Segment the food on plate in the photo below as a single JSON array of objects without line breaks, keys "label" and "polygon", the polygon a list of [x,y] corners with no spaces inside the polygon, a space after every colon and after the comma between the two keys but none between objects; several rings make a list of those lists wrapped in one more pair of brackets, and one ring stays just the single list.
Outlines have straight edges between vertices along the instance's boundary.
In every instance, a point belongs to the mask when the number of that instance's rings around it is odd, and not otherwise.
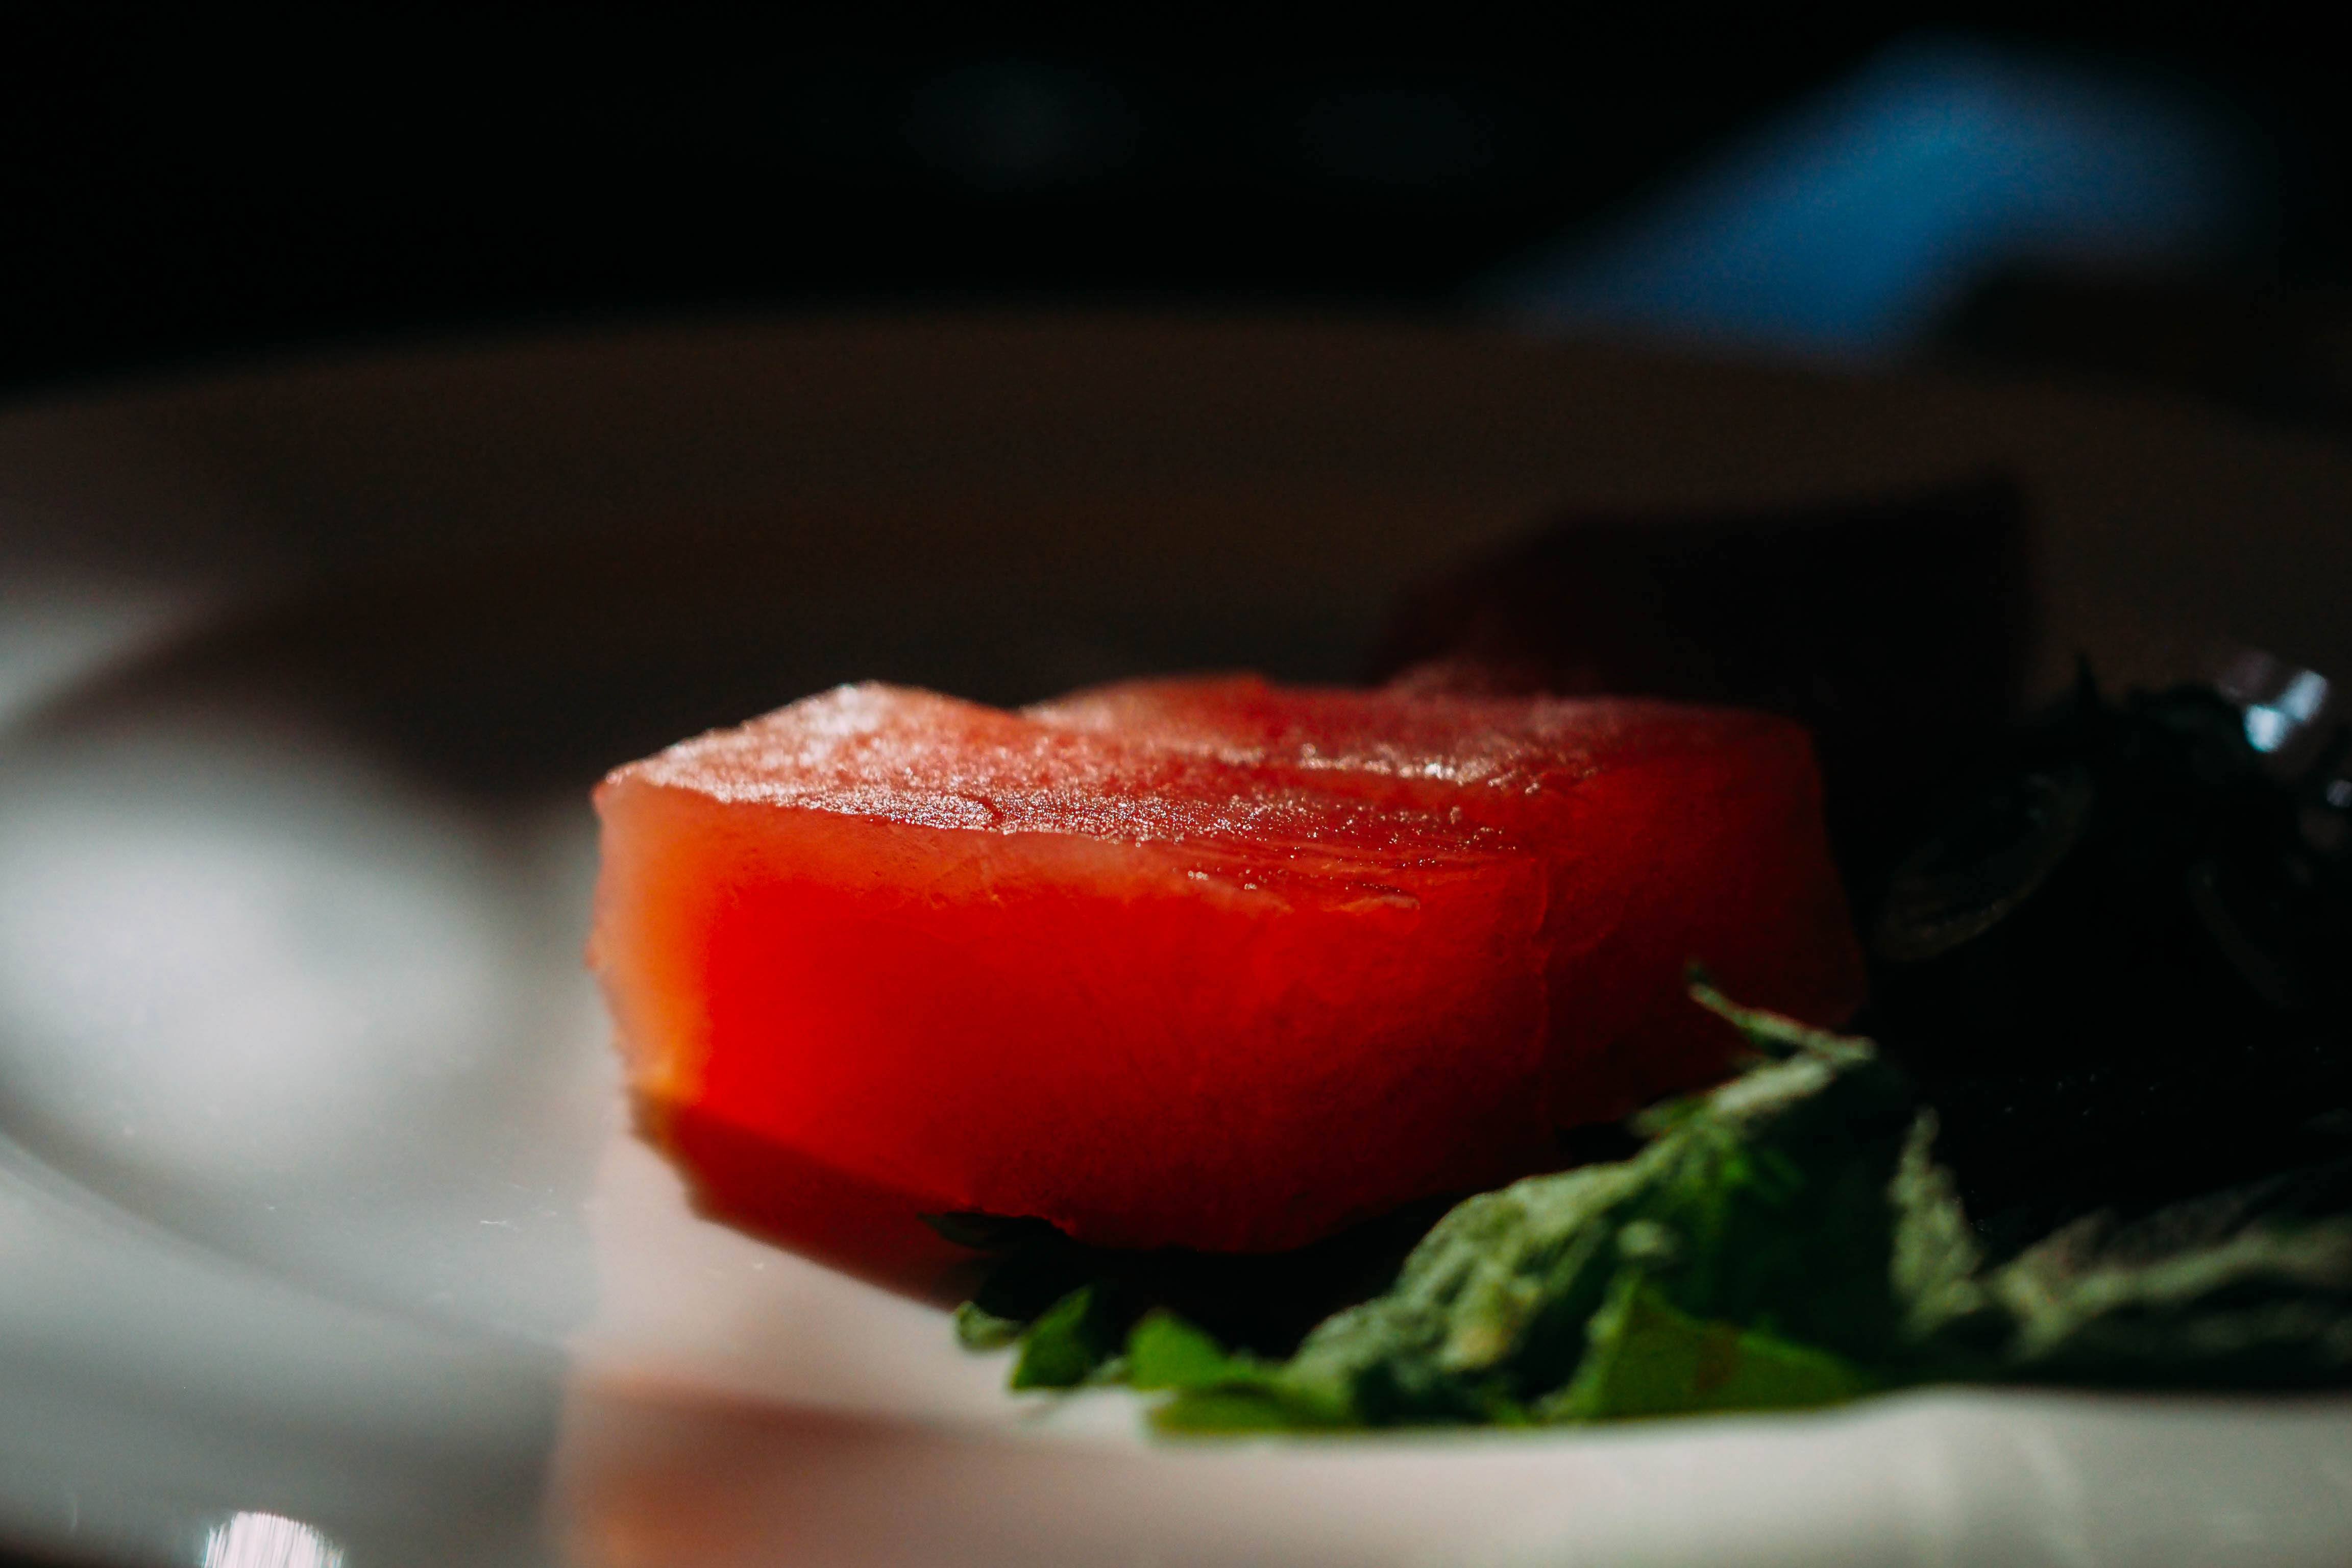
[{"label": "food on plate", "polygon": [[1873,1041],[1812,1028],[1695,985],[1696,1000],[1738,1026],[1757,1052],[1749,1068],[1704,1095],[1663,1102],[1634,1120],[1635,1151],[1469,1198],[1426,1229],[1391,1235],[1388,1278],[1334,1311],[1287,1277],[1103,1254],[1035,1229],[997,1232],[998,1262],[958,1321],[968,1345],[1016,1344],[1015,1387],[1117,1382],[1171,1394],[1154,1418],[1179,1432],[1478,1422],[1521,1424],[1827,1404],[1871,1390],[1935,1380],[2286,1388],[2352,1383],[2352,871],[2343,856],[2352,797],[2343,730],[2280,775],[2254,742],[2278,727],[2194,687],[2110,703],[2086,682],[2054,712],[2017,731],[1948,799],[1874,902]]},{"label": "food on plate", "polygon": [[901,688],[845,687],[617,770],[598,791],[604,853],[592,958],[614,1011],[643,1125],[682,1167],[708,1212],[917,1290],[972,1252],[919,1216],[982,1214],[1109,1248],[1266,1253],[1302,1246],[1417,1201],[1484,1189],[1574,1161],[1562,1135],[1724,1075],[1738,1036],[1682,998],[1684,966],[1700,959],[1744,996],[1823,1025],[1843,1021],[1862,997],[1861,957],[1823,840],[1811,749],[1801,727],[1767,715],[1641,700],[1566,700],[1283,688],[1248,677],[1131,683],[1010,712]]},{"label": "food on plate", "polygon": [[2265,695],[2190,686],[2110,700],[2089,679],[2044,713],[2011,723],[2027,641],[2024,513],[2015,487],[1995,479],[1888,501],[1762,516],[1573,520],[1409,599],[1390,626],[1379,689],[1285,688],[1248,676],[1133,680],[1006,712],[904,688],[845,687],[618,770],[598,792],[606,850],[593,955],[617,1018],[643,1127],[682,1167],[706,1212],[907,1290],[966,1289],[954,1328],[967,1348],[1006,1350],[1013,1388],[1133,1387],[1171,1433],[1573,1422],[1713,1410],[1801,1408],[1930,1381],[2271,1388],[2352,1384],[2352,741],[2320,676],[2263,661]]}]

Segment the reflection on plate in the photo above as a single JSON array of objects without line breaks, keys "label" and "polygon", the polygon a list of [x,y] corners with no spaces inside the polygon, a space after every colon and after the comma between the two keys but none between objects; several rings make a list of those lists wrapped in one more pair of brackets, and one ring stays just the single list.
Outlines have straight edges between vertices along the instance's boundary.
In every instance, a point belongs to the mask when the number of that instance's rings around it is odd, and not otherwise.
[{"label": "reflection on plate", "polygon": [[[595,1000],[577,961],[593,850],[583,792],[603,764],[842,678],[877,674],[1007,700],[1145,668],[1248,662],[1290,676],[1345,676],[1386,595],[1412,575],[1565,503],[1782,500],[2011,466],[2042,504],[2047,678],[2084,645],[2118,676],[2158,674],[2187,639],[2224,633],[2321,668],[2352,668],[2337,590],[2352,579],[2352,459],[2167,407],[1937,386],[1876,387],[1398,328],[922,322],[745,326],[288,369],[0,416],[0,550],[14,602],[46,605],[71,651],[14,668],[83,673],[41,703],[1,693],[0,1192],[0,1539],[100,1561],[649,1563],[1087,1561],[2329,1562],[2352,1550],[2352,1407],[2343,1403],[1924,1394],[1811,1417],[1698,1422],[1557,1436],[1153,1448],[1111,1393],[1044,1408],[1003,1394],[1000,1365],[958,1353],[937,1316],[693,1218],[667,1170],[625,1134]],[[91,667],[105,616],[194,590],[238,605]]]}]

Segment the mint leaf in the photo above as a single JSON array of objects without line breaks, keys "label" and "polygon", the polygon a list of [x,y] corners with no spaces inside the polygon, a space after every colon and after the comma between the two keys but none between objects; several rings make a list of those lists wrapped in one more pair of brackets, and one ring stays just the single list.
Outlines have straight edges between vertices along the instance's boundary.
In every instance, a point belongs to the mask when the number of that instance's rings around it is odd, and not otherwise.
[{"label": "mint leaf", "polygon": [[[1898,1215],[1894,1264],[1897,1297],[1904,1302],[1912,1375],[2138,1386],[2308,1386],[2352,1383],[2352,1218],[2340,1212],[2352,1173],[2341,1163],[2200,1196],[2126,1224],[2104,1210],[2067,1225],[1988,1274],[1950,1174],[1924,1157],[1934,1131],[1933,1112],[1923,1112],[1892,1189]],[[2340,1211],[2329,1218],[2304,1212],[2315,1206]]]},{"label": "mint leaf", "polygon": [[1837,1403],[1871,1392],[1879,1384],[1859,1367],[1829,1352],[1724,1321],[1697,1319],[1675,1308],[1639,1268],[1623,1269],[1590,1327],[1590,1348],[1574,1380],[1537,1411],[1543,1420],[1582,1421],[1720,1411],[1804,1408]]},{"label": "mint leaf", "polygon": [[1160,1310],[1145,1315],[1129,1336],[1124,1380],[1140,1391],[1173,1391],[1176,1396],[1155,1408],[1151,1419],[1164,1432],[1193,1434],[1329,1428],[1349,1424],[1347,1413],[1318,1400],[1312,1386],[1295,1378],[1290,1368],[1225,1351],[1211,1335],[1174,1314]]},{"label": "mint leaf", "polygon": [[1312,1423],[1302,1422],[1278,1396],[1267,1390],[1244,1388],[1187,1391],[1154,1408],[1150,1417],[1153,1429],[1171,1436],[1225,1436],[1291,1431],[1311,1427]]},{"label": "mint leaf", "polygon": [[2151,1258],[2132,1257],[2131,1230],[2096,1215],[2061,1230],[1990,1276],[1984,1289],[2014,1326],[2002,1360],[2014,1375],[2073,1382],[2176,1385],[2304,1385],[2352,1382],[2352,1217],[2308,1223],[2264,1221],[2221,1238]]},{"label": "mint leaf", "polygon": [[[2324,1163],[2165,1208],[2131,1223],[2095,1213],[1991,1268],[1952,1171],[1938,1160],[1939,1117],[1870,1043],[1738,1005],[1698,980],[1693,995],[1743,1031],[1760,1059],[1718,1089],[1655,1107],[1637,1123],[1651,1141],[1631,1157],[1529,1179],[1456,1204],[1422,1235],[1385,1288],[1360,1283],[1421,1223],[1270,1260],[1100,1252],[1034,1226],[992,1224],[965,1232],[1005,1247],[981,1292],[957,1314],[958,1338],[976,1349],[1018,1341],[1014,1388],[1065,1388],[1109,1380],[1167,1395],[1151,1417],[1168,1434],[1596,1420],[1715,1410],[1800,1408],[1930,1379],[2176,1386],[2352,1384],[2352,1159]],[[1300,1305],[1347,1289],[1357,1299],[1287,1345],[1234,1338],[1295,1320]]]},{"label": "mint leaf", "polygon": [[1917,1375],[1986,1375],[1984,1359],[2011,1331],[2008,1320],[1981,1283],[1982,1251],[1951,1173],[1932,1158],[1939,1122],[1933,1109],[1921,1109],[1908,1131],[1888,1193],[1895,1217],[1890,1257],[1890,1283],[1900,1314],[1900,1353]]},{"label": "mint leaf", "polygon": [[1127,1342],[1128,1383],[1139,1389],[1202,1389],[1246,1384],[1255,1379],[1258,1365],[1249,1358],[1229,1355],[1211,1335],[1171,1312],[1156,1310],[1140,1320],[1130,1332]]},{"label": "mint leaf", "polygon": [[1738,1005],[1716,988],[1703,968],[1694,965],[1689,976],[1689,994],[1695,1002],[1730,1023],[1759,1054],[1778,1060],[1803,1055],[1843,1065],[1857,1065],[1874,1058],[1876,1047],[1867,1039],[1836,1034],[1767,1010]]},{"label": "mint leaf", "polygon": [[1445,1216],[1410,1258],[1391,1291],[1328,1320],[1310,1334],[1281,1375],[1293,1396],[1349,1424],[1471,1420],[1517,1386],[1567,1377],[1581,1354],[1581,1331],[1616,1261],[1611,1250],[1619,1219],[1654,1181],[1639,1161],[1594,1166],[1525,1182],[1468,1200]]},{"label": "mint leaf", "polygon": [[1025,1325],[1017,1320],[992,1313],[971,1300],[959,1305],[954,1314],[954,1330],[959,1344],[967,1351],[984,1352],[1003,1348],[1015,1342],[1022,1335]]},{"label": "mint leaf", "polygon": [[1020,1352],[1009,1382],[1014,1389],[1076,1387],[1090,1380],[1115,1359],[1122,1344],[1121,1325],[1104,1286],[1088,1285],[1073,1291],[1047,1310],[1022,1336]]},{"label": "mint leaf", "polygon": [[1893,1278],[1894,1178],[1914,1121],[1915,1098],[1906,1079],[1879,1060],[1870,1044],[1727,1003],[1700,984],[1701,995],[1777,1058],[1649,1122],[1655,1140],[1630,1160],[1538,1177],[1468,1200],[1444,1217],[1409,1258],[1391,1290],[1321,1324],[1273,1378],[1286,1398],[1338,1420],[1365,1424],[1484,1421],[1517,1412],[1554,1410],[1591,1350],[1589,1329],[1627,1268],[1642,1274],[1657,1301],[1693,1321],[1732,1324],[1761,1333],[1754,1354],[1801,1342],[1874,1365],[1894,1354],[1901,1342]]}]

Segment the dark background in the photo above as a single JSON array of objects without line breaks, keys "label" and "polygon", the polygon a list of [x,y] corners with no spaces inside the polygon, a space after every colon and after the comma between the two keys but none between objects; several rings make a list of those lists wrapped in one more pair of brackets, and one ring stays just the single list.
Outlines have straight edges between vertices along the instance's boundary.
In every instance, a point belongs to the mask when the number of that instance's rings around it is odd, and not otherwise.
[{"label": "dark background", "polygon": [[507,11],[342,8],[255,19],[80,5],[0,30],[0,396],[116,373],[278,350],[522,326],[775,308],[1096,304],[1431,313],[1457,310],[1482,276],[1544,241],[1598,223],[1776,110],[1839,80],[1895,40],[1941,31],[2145,72],[2221,104],[2263,150],[2263,188],[2227,252],[2151,279],[2003,278],[1975,290],[1932,346],[1943,357],[2164,380],[2288,419],[2333,421],[2341,410],[2331,344],[2352,268],[2347,102],[2336,58],[2304,31],[2244,6],[2100,11],[2079,5],[1881,12],[1852,19],[1633,6],[1519,37],[1488,27],[1328,26],[1313,41],[1262,39],[1227,22],[1145,37],[1066,26],[991,26],[908,19],[814,31],[804,18],[707,7]]}]

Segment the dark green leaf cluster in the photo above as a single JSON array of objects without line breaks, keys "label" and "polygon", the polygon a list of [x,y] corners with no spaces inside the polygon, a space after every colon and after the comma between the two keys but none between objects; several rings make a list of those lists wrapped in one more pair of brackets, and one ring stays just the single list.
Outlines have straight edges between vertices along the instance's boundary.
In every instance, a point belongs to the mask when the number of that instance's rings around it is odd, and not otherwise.
[{"label": "dark green leaf cluster", "polygon": [[2240,707],[2200,687],[2106,700],[2085,678],[2069,702],[2015,731],[1973,775],[1926,812],[1914,849],[1883,889],[1858,897],[1873,942],[1872,1006],[1864,1025],[1916,1079],[1941,1116],[1942,1147],[1994,1260],[2005,1259],[2072,1221],[2111,1208],[2130,1218],[2206,1192],[2352,1153],[2352,1119],[2313,1120],[2352,1102],[2352,861],[2347,861],[2344,734],[2306,761],[2257,752]]},{"label": "dark green leaf cluster", "polygon": [[1030,1231],[1006,1233],[1012,1249],[958,1330],[973,1347],[1017,1343],[1013,1386],[1042,1389],[1111,1380],[1173,1394],[1154,1414],[1165,1431],[1322,1430],[1409,1424],[1549,1424],[1706,1411],[1812,1407],[1902,1384],[1953,1379],[2154,1384],[2308,1384],[2352,1378],[2352,1220],[2309,1215],[2352,1205],[2352,1165],[2328,1181],[2281,1178],[2126,1223],[2095,1215],[1990,1268],[1951,1173],[1936,1162],[1937,1113],[1871,1045],[1737,1006],[1700,984],[1694,994],[1738,1027],[1759,1054],[1757,1065],[1710,1093],[1652,1109],[1637,1124],[1649,1141],[1631,1158],[1529,1179],[1458,1204],[1425,1232],[1386,1288],[1322,1319],[1286,1353],[1235,1343],[1177,1307],[1184,1268],[1162,1259],[1157,1278]]},{"label": "dark green leaf cluster", "polygon": [[[1022,1386],[1070,1386],[1100,1374],[1100,1363],[1116,1357],[1130,1329],[1154,1310],[1173,1310],[1227,1345],[1267,1360],[1287,1357],[1316,1323],[1388,1288],[1408,1253],[1450,1205],[1442,1199],[1408,1207],[1306,1247],[1273,1255],[1225,1255],[1177,1250],[1122,1251],[1079,1246],[1043,1221],[961,1213],[929,1216],[929,1224],[951,1240],[991,1256],[980,1287],[956,1315],[958,1338],[969,1349],[988,1351],[1021,1342],[1024,1351],[1017,1373]],[[1095,1359],[1051,1347],[1029,1353],[1039,1337],[1070,1341]],[[1046,1319],[1082,1294],[1087,1306]]]},{"label": "dark green leaf cluster", "polygon": [[[1729,1006],[1702,986],[1701,995],[1738,1022],[1769,1058],[1706,1096],[1658,1108],[1643,1120],[1653,1139],[1631,1159],[1524,1181],[1462,1203],[1429,1233],[1387,1293],[1320,1324],[1275,1378],[1276,1391],[1307,1415],[1355,1423],[1573,1419],[1653,1411],[1721,1407],[1803,1346],[1808,1368],[1839,1367],[1838,1375],[1788,1382],[1789,1396],[1814,1404],[1867,1383],[1846,1361],[1883,1361],[1893,1352],[1890,1184],[1914,1110],[1909,1085],[1866,1046]],[[1656,1371],[1661,1360],[1690,1354],[1706,1372],[1668,1400]]]},{"label": "dark green leaf cluster", "polygon": [[1906,1221],[1897,1235],[1937,1238],[1922,1251],[1936,1260],[1906,1281],[1897,1273],[1916,1341],[1937,1347],[1946,1375],[2094,1385],[2170,1387],[2311,1388],[2352,1383],[2352,1162],[2262,1181],[2177,1204],[2129,1223],[2105,1210],[2066,1226],[1995,1268],[1982,1269],[1947,1175],[1920,1161],[1908,1162]]}]

